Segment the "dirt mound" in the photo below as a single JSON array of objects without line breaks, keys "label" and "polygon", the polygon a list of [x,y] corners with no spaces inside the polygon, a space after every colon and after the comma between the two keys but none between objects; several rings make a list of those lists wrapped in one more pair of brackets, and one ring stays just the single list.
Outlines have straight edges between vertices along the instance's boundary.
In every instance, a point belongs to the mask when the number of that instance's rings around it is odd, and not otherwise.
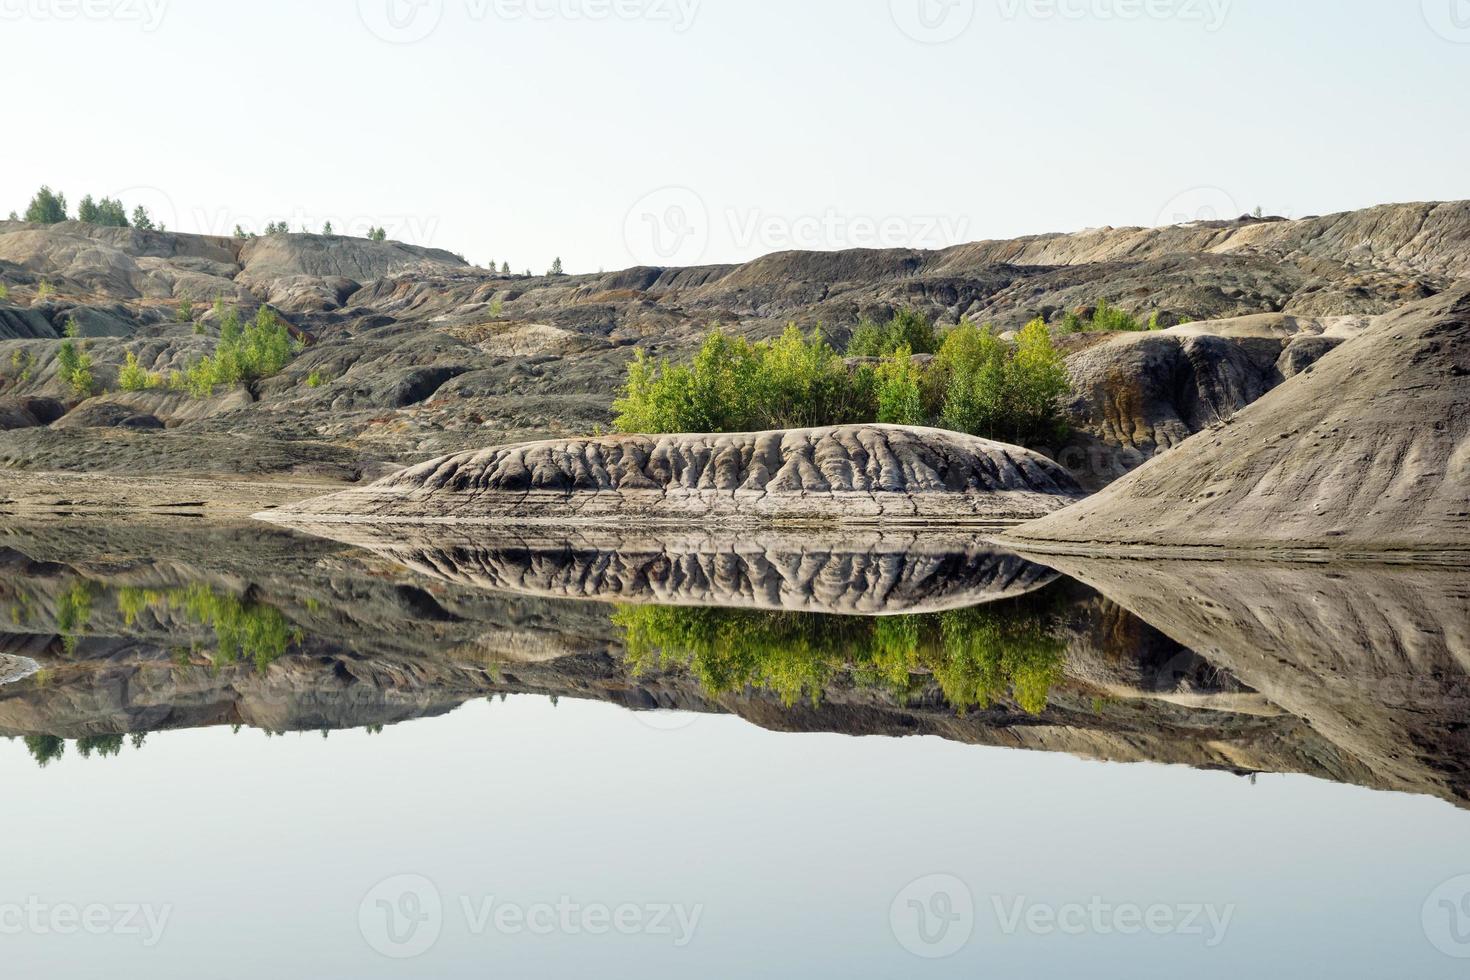
[{"label": "dirt mound", "polygon": [[829,523],[918,520],[1013,520],[1050,512],[1081,495],[1076,485],[1060,467],[1040,455],[1015,447],[941,430],[873,425],[726,435],[623,436],[530,443],[455,455],[420,464],[377,483],[272,513],[270,520],[372,520],[415,522],[563,521],[570,519],[659,521],[720,520],[735,522],[810,521]]}]

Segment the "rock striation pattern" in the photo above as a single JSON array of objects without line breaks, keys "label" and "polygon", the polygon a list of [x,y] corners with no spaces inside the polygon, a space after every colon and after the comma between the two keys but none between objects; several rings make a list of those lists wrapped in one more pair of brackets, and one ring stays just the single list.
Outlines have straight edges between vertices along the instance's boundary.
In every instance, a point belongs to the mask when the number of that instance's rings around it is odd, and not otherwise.
[{"label": "rock striation pattern", "polygon": [[481,535],[446,534],[433,527],[422,531],[394,526],[324,524],[313,529],[323,536],[365,549],[420,574],[457,585],[542,598],[588,600],[612,603],[718,607],[865,616],[929,613],[1014,598],[1041,589],[1058,579],[1054,571],[996,547],[974,534],[849,532],[839,535],[746,534],[730,537],[548,535],[544,537],[505,535],[486,542]]},{"label": "rock striation pattern", "polygon": [[1027,450],[956,433],[922,428],[861,425],[745,434],[622,436],[529,443],[449,456],[410,468],[373,484],[259,515],[275,522],[350,521],[511,524],[581,520],[687,524],[691,521],[851,523],[957,521],[1010,521],[1047,514],[1082,496],[1076,484],[1056,463]]}]

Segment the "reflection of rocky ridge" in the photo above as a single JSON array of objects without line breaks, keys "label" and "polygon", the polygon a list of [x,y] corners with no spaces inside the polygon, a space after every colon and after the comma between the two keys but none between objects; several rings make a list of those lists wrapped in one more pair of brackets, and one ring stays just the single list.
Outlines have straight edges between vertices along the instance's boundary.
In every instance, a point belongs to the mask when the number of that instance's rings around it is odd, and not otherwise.
[{"label": "reflection of rocky ridge", "polygon": [[[933,685],[922,685],[904,702],[855,678],[835,677],[819,703],[783,704],[779,695],[743,689],[714,697],[688,672],[659,669],[631,677],[620,633],[602,605],[498,594],[408,574],[395,565],[328,541],[292,537],[269,529],[162,526],[108,529],[93,525],[0,529],[0,546],[11,554],[0,580],[0,613],[6,614],[0,654],[30,657],[45,671],[0,687],[0,734],[77,739],[237,723],[274,731],[307,731],[380,725],[443,714],[470,700],[498,694],[528,694],[599,700],[639,711],[668,709],[730,713],[775,731],[881,736],[932,735],[966,743],[1072,754],[1109,761],[1170,763],[1241,772],[1295,772],[1370,787],[1432,793],[1464,803],[1459,773],[1470,753],[1435,726],[1454,715],[1423,696],[1370,701],[1358,732],[1351,685],[1324,684],[1271,651],[1266,659],[1208,647],[1210,620],[1167,637],[1087,587],[1059,581],[1047,587],[1058,607],[1066,663],[1041,716],[1032,716],[1007,699],[961,717]],[[267,663],[215,661],[215,625],[199,622],[185,604],[121,602],[120,597],[205,587],[255,610],[278,612],[294,635],[285,654]],[[1441,655],[1382,657],[1359,650],[1343,660],[1377,664],[1379,681],[1387,686],[1444,666]],[[1158,580],[1125,575],[1137,592],[1172,596],[1196,569],[1160,567]],[[1392,617],[1407,650],[1414,635],[1435,629],[1433,621],[1396,612]],[[1463,664],[1466,630],[1441,615],[1441,630]],[[1342,586],[1363,589],[1367,608],[1385,608],[1369,577]],[[1378,642],[1384,631],[1345,630],[1344,643]],[[1290,612],[1273,598],[1258,604],[1267,623]],[[1283,591],[1287,583],[1265,576],[1257,587],[1268,594]],[[1179,645],[1198,632],[1204,657]],[[1432,605],[1461,601],[1464,594],[1450,591]]]},{"label": "reflection of rocky ridge", "polygon": [[777,432],[715,435],[616,436],[519,444],[435,459],[368,485],[261,515],[278,522],[327,521],[558,523],[585,519],[687,522],[691,519],[748,522],[812,520],[830,523],[918,520],[1012,520],[1049,513],[1082,495],[1073,480],[1056,463],[1027,450],[953,432],[913,427],[857,425]]},{"label": "reflection of rocky ridge", "polygon": [[39,665],[34,661],[26,657],[15,656],[8,654],[0,654],[0,685],[11,683],[25,678],[33,674],[39,669]]},{"label": "reflection of rocky ridge", "polygon": [[1250,686],[1280,708],[1304,720],[1343,757],[1355,759],[1371,774],[1364,782],[1386,788],[1437,795],[1463,802],[1470,800],[1470,744],[1464,725],[1470,714],[1470,578],[1460,568],[1347,563],[1329,565],[1195,562],[1178,560],[1140,561],[1047,557],[1066,572],[1086,582]]},{"label": "reflection of rocky ridge", "polygon": [[301,527],[365,549],[420,573],[460,585],[547,598],[731,607],[854,615],[887,615],[939,611],[1015,597],[1040,589],[1058,578],[1053,571],[990,545],[975,535],[954,532],[921,534],[855,532],[839,536],[756,533],[736,539],[693,535],[613,534],[465,536],[446,528],[413,529],[395,526],[327,524]]}]

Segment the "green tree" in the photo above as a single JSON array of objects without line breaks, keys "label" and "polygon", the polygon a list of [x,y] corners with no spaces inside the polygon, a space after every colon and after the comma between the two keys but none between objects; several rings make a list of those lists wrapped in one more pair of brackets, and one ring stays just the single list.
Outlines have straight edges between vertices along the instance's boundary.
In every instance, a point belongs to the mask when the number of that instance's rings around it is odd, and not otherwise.
[{"label": "green tree", "polygon": [[221,321],[219,338],[213,355],[207,355],[178,376],[170,378],[170,387],[182,388],[197,398],[210,397],[218,386],[230,387],[255,381],[278,373],[300,350],[300,345],[292,339],[289,326],[268,307],[261,306],[250,324],[242,323],[238,310],[226,307],[222,300],[216,303],[215,310]]},{"label": "green tree", "polygon": [[125,354],[125,362],[118,374],[118,384],[122,391],[134,392],[159,388],[162,384],[162,378],[156,373],[146,371],[139,362],[137,356],[130,351]]},{"label": "green tree", "polygon": [[58,354],[58,378],[67,385],[80,397],[89,397],[95,390],[95,381],[92,369],[93,361],[90,354],[78,349],[73,340],[69,337],[62,342]]},{"label": "green tree", "polygon": [[129,222],[125,208],[120,200],[104,197],[95,205],[95,212],[94,223],[100,226],[109,227],[129,227]]},{"label": "green tree", "polygon": [[29,753],[40,767],[44,768],[63,757],[65,753],[66,744],[64,740],[58,737],[49,735],[25,736],[24,741]]},{"label": "green tree", "polygon": [[26,210],[25,220],[32,223],[53,224],[68,220],[66,199],[64,195],[51,192],[49,186],[43,185],[32,199]]},{"label": "green tree", "polygon": [[938,349],[938,339],[932,323],[922,312],[911,308],[898,311],[887,324],[881,326],[866,317],[859,322],[848,344],[847,353],[850,357],[886,357],[905,345],[912,354],[932,354]]},{"label": "green tree", "polygon": [[132,222],[133,226],[141,230],[154,230],[155,226],[147,211],[142,205],[138,205],[135,209],[132,216]]},{"label": "green tree", "polygon": [[77,221],[88,223],[95,223],[97,219],[98,209],[96,204],[93,199],[92,195],[86,194],[78,205]]},{"label": "green tree", "polygon": [[558,255],[555,259],[548,273],[551,276],[559,276],[564,275],[563,263],[561,258]]},{"label": "green tree", "polygon": [[331,236],[334,234],[333,230],[333,226],[330,220],[329,220],[324,223],[322,234],[325,236]]},{"label": "green tree", "polygon": [[877,421],[884,424],[918,426],[926,422],[921,391],[922,372],[914,363],[912,354],[907,346],[901,346],[884,360],[878,371],[877,396]]},{"label": "green tree", "polygon": [[368,238],[375,242],[382,242],[386,241],[387,235],[386,230],[380,226],[375,228],[370,228],[368,234]]},{"label": "green tree", "polygon": [[502,275],[510,275],[511,273],[510,267],[508,262],[503,262],[501,267],[501,271]]}]

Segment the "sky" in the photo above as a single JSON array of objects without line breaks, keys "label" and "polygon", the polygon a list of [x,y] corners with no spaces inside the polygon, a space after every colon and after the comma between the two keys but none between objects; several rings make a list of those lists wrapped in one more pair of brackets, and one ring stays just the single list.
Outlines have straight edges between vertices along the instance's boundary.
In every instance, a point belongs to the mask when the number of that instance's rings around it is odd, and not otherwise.
[{"label": "sky", "polygon": [[1465,97],[1470,88],[1470,0],[533,0],[7,0],[0,0],[1,78],[14,97],[0,182],[0,213],[23,207],[42,182],[66,194],[73,207],[85,192],[144,205],[172,230],[224,234],[276,221],[358,235],[379,224],[394,238],[543,273],[558,256],[568,271],[739,261],[790,248],[919,247],[1109,225],[1152,225],[1253,211],[1299,217],[1392,202],[1470,198]]}]

